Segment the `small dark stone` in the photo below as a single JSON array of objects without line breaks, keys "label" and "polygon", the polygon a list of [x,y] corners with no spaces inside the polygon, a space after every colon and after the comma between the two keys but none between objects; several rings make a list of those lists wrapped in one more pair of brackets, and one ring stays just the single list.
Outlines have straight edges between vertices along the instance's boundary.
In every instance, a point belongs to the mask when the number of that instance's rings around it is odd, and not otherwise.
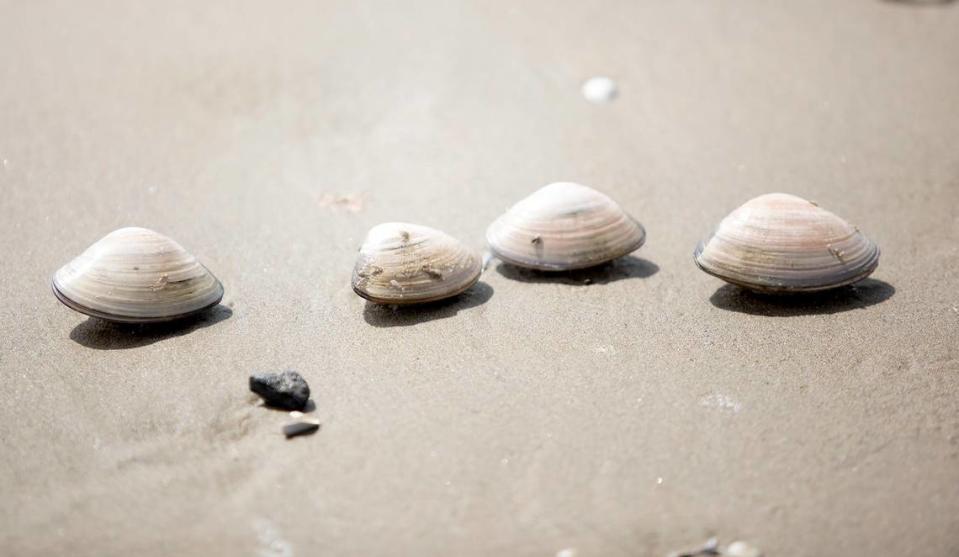
[{"label": "small dark stone", "polygon": [[299,373],[289,370],[281,373],[267,373],[251,375],[249,380],[250,390],[262,397],[266,405],[284,410],[303,410],[309,400],[310,394],[309,386]]}]

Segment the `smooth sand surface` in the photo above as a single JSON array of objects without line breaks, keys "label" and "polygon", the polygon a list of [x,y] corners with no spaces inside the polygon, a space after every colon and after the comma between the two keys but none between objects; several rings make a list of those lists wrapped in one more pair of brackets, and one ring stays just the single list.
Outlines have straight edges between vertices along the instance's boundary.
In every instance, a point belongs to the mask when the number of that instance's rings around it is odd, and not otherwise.
[{"label": "smooth sand surface", "polygon": [[[13,556],[204,555],[498,555],[655,556],[699,544],[709,537],[747,540],[771,555],[959,556],[959,5],[874,0],[582,2],[37,2],[4,2],[0,18],[0,436],[0,554]],[[369,306],[348,285],[356,251],[368,227],[394,219],[437,227],[482,250],[485,226],[512,203],[544,183],[575,180],[606,191],[645,224],[648,245],[610,267],[553,278],[493,264],[471,292],[449,305],[400,311]],[[878,272],[854,289],[798,301],[751,297],[697,270],[691,258],[696,243],[728,212],[752,196],[774,190],[800,194],[860,225],[884,250]],[[53,271],[97,239],[124,224],[150,227],[174,237],[213,270],[227,287],[222,307],[189,327],[140,330],[101,325],[59,304],[47,286]],[[250,372],[296,368],[310,381],[322,430],[287,442],[280,432],[286,414],[261,407],[246,388]],[[594,74],[616,78],[620,95],[609,105],[584,101],[580,85]]]}]

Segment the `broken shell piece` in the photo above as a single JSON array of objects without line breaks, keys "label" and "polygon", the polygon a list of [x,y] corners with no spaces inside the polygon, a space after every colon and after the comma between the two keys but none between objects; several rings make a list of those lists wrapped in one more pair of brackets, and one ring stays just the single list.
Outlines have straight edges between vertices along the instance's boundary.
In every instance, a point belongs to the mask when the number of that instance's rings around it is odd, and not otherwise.
[{"label": "broken shell piece", "polygon": [[695,262],[704,271],[728,282],[752,290],[769,293],[818,291],[854,283],[867,277],[878,265],[880,249],[855,227],[814,203],[793,195],[774,193],[760,196],[750,200],[727,216],[708,239],[700,243],[694,253]]},{"label": "broken shell piece", "polygon": [[297,418],[282,427],[282,433],[288,438],[300,435],[311,434],[317,431],[320,427],[320,423],[318,419],[307,417],[303,417]]},{"label": "broken shell piece", "polygon": [[757,548],[743,541],[734,541],[722,551],[721,555],[725,557],[761,557],[762,555],[761,551]]},{"label": "broken shell piece", "polygon": [[560,182],[544,186],[515,205],[490,225],[487,231],[487,241],[494,254],[504,261],[522,267],[550,271],[562,271],[591,267],[631,253],[645,244],[646,234],[643,226],[629,215],[614,201],[607,196],[591,188],[571,182]]},{"label": "broken shell piece", "polygon": [[145,323],[169,321],[187,316],[219,304],[224,292],[221,283],[185,249],[170,238],[149,229],[130,227],[116,230],[92,245],[79,256],[58,270],[52,281],[53,292],[62,303],[79,312],[109,321],[127,323]]},{"label": "broken shell piece", "polygon": [[477,282],[482,271],[481,259],[477,254],[452,237],[440,231],[424,226],[401,223],[384,223],[376,226],[369,231],[362,246],[353,272],[352,283],[353,290],[360,296],[375,303],[388,304],[407,304],[431,302],[455,296],[465,291]]}]

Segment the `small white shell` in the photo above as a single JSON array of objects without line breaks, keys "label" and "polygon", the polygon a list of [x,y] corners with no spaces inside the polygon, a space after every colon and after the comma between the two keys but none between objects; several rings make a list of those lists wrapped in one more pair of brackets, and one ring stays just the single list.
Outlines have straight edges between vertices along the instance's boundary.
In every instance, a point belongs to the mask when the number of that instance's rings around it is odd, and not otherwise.
[{"label": "small white shell", "polygon": [[585,99],[591,102],[599,104],[603,103],[607,103],[615,99],[617,95],[617,84],[613,79],[603,76],[598,76],[588,79],[582,86],[582,93]]},{"label": "small white shell", "polygon": [[695,262],[703,271],[748,289],[764,292],[803,292],[824,290],[853,283],[867,277],[877,267],[880,253],[879,248],[856,228],[834,214],[809,201],[789,194],[773,193],[754,198],[735,210],[721,222],[712,236],[699,244],[694,254]]},{"label": "small white shell", "polygon": [[352,276],[352,288],[358,295],[375,303],[390,304],[406,304],[430,302],[455,296],[465,291],[478,281],[482,270],[480,257],[457,240],[442,232],[425,226],[402,223],[385,223],[376,226],[369,231],[361,248]]},{"label": "small white shell", "polygon": [[223,297],[223,288],[219,281],[186,250],[170,238],[148,229],[131,227],[116,230],[92,245],[80,255],[57,271],[52,282],[53,292],[62,303],[79,312],[109,321],[129,323],[143,323],[169,321],[195,313],[216,305]]},{"label": "small white shell", "polygon": [[631,253],[643,245],[646,237],[645,229],[609,197],[591,188],[571,182],[560,182],[544,186],[515,205],[490,225],[487,231],[487,241],[494,254],[504,261],[522,267],[551,271],[560,271],[591,267]]}]

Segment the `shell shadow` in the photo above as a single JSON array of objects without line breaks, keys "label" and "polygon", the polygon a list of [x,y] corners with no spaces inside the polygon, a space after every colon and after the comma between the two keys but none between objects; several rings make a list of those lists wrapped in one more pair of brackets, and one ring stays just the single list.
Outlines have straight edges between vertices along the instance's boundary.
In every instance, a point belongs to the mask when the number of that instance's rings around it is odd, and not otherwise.
[{"label": "shell shadow", "polygon": [[231,309],[222,305],[218,305],[204,312],[171,322],[152,324],[126,324],[114,323],[91,317],[74,327],[69,336],[75,342],[85,347],[100,350],[118,350],[142,347],[170,338],[186,335],[198,329],[205,328],[230,318],[234,314]]},{"label": "shell shadow", "polygon": [[861,309],[884,302],[893,296],[897,290],[890,284],[877,279],[865,279],[855,284],[819,293],[799,294],[764,294],[753,292],[731,284],[727,284],[717,289],[710,298],[710,302],[719,309],[755,315],[782,317],[810,315],[832,314],[857,309]]},{"label": "shell shadow", "polygon": [[375,304],[367,301],[363,314],[365,321],[372,326],[381,327],[411,326],[417,324],[455,316],[458,312],[485,304],[493,295],[494,289],[485,282],[480,281],[466,291],[452,298],[426,304],[404,306]]},{"label": "shell shadow", "polygon": [[612,261],[589,268],[566,271],[544,271],[528,269],[502,262],[497,265],[496,270],[499,274],[508,279],[529,283],[555,283],[575,285],[579,286],[593,284],[605,284],[621,280],[639,278],[647,278],[657,273],[660,269],[658,265],[645,259],[628,255]]}]

